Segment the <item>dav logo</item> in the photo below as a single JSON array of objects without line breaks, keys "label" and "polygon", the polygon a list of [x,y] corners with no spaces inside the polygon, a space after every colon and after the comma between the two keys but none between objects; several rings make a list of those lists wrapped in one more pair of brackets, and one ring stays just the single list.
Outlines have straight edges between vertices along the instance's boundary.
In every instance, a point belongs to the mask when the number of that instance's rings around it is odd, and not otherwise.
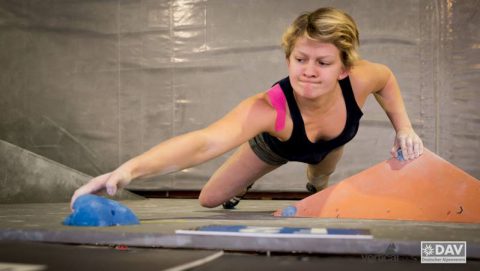
[{"label": "dav logo", "polygon": [[421,263],[466,263],[467,247],[465,241],[421,241]]}]

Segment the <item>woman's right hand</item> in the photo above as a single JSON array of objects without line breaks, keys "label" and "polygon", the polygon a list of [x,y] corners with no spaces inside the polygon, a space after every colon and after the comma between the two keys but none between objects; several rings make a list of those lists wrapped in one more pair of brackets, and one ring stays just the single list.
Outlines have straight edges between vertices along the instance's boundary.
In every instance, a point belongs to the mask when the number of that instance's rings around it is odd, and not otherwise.
[{"label": "woman's right hand", "polygon": [[112,172],[104,174],[94,178],[86,184],[77,189],[74,193],[71,199],[70,207],[73,212],[73,205],[76,199],[81,196],[87,194],[91,194],[98,193],[104,190],[111,196],[115,195],[118,189],[122,188],[129,184],[131,180],[130,175],[126,172],[120,167],[116,170]]}]

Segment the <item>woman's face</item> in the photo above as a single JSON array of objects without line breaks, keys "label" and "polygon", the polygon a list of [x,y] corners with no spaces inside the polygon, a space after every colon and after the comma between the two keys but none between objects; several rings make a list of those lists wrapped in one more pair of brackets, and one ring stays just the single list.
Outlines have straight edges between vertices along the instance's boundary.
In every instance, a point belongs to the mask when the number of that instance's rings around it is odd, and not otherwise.
[{"label": "woman's face", "polygon": [[340,53],[337,47],[330,43],[324,43],[312,40],[306,37],[302,37],[297,40],[290,56],[287,61],[290,80],[292,86],[296,94],[308,99],[314,99],[319,97],[334,90],[338,80],[346,77],[347,73],[340,59]]}]

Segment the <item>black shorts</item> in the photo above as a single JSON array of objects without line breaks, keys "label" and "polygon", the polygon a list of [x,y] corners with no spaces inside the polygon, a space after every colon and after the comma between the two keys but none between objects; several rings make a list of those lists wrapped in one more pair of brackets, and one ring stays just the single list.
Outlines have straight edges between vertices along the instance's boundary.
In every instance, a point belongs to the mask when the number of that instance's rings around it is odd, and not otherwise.
[{"label": "black shorts", "polygon": [[249,144],[252,150],[261,160],[270,165],[277,166],[279,166],[287,163],[289,161],[272,151],[266,142],[265,142],[263,137],[262,134],[260,134],[249,140]]}]

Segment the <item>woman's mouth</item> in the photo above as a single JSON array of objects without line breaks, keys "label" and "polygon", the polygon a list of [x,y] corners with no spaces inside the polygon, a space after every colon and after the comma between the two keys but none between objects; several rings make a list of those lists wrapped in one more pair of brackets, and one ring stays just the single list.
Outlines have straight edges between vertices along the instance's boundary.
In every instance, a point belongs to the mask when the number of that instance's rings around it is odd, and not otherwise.
[{"label": "woman's mouth", "polygon": [[320,84],[320,82],[306,81],[299,81],[300,84],[307,85],[316,85]]}]

